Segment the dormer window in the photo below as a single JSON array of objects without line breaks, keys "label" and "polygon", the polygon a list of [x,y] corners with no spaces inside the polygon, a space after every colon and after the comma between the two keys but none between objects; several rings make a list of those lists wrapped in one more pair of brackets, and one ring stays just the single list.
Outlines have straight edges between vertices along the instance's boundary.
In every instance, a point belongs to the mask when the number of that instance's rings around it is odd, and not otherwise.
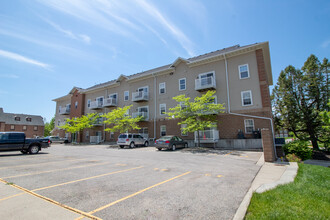
[{"label": "dormer window", "polygon": [[15,121],[20,121],[20,117],[16,116],[15,117]]},{"label": "dormer window", "polygon": [[32,118],[28,117],[26,119],[27,122],[31,122],[32,120]]}]

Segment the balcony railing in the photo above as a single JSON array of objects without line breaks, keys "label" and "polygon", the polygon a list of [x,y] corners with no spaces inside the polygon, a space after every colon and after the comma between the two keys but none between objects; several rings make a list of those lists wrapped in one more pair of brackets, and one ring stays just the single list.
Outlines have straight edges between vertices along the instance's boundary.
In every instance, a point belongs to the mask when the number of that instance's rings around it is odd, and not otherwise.
[{"label": "balcony railing", "polygon": [[138,116],[142,116],[142,120],[141,118],[142,121],[147,121],[149,118],[149,113],[147,112],[134,112],[133,114],[132,112],[132,117],[135,118],[140,117]]},{"label": "balcony railing", "polygon": [[140,91],[138,92],[133,92],[132,95],[132,101],[138,102],[141,101],[148,101],[149,96],[148,93],[149,92],[144,91]]},{"label": "balcony railing", "polygon": [[97,118],[93,124],[95,126],[101,126],[105,123],[102,122],[104,122],[104,118]]},{"label": "balcony railing", "polygon": [[203,78],[195,79],[195,90],[203,90],[212,89],[216,89],[216,85],[215,78],[212,76]]},{"label": "balcony railing", "polygon": [[98,101],[92,101],[90,104],[90,109],[94,110],[99,109],[101,109],[103,106],[103,102],[96,100]]},{"label": "balcony railing", "polygon": [[70,108],[66,107],[60,107],[59,110],[59,114],[62,115],[66,115],[70,114]]},{"label": "balcony railing", "polygon": [[113,107],[117,106],[117,99],[113,98],[108,98],[104,99],[103,107],[104,106],[105,107]]},{"label": "balcony railing", "polygon": [[[200,141],[200,143],[216,143],[219,139],[219,131],[217,130],[206,130],[202,131],[199,131]],[[194,135],[195,143],[198,143],[198,138],[197,131],[195,131]]]}]

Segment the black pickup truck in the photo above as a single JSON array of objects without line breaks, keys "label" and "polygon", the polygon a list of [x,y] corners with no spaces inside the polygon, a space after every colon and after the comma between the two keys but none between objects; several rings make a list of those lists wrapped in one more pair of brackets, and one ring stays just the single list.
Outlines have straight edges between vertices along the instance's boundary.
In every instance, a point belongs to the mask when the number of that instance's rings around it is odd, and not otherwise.
[{"label": "black pickup truck", "polygon": [[27,139],[24,132],[0,132],[0,152],[5,151],[20,151],[24,154],[30,153],[31,154],[37,154],[42,148],[46,148],[50,147],[50,140],[46,138],[44,139]]}]

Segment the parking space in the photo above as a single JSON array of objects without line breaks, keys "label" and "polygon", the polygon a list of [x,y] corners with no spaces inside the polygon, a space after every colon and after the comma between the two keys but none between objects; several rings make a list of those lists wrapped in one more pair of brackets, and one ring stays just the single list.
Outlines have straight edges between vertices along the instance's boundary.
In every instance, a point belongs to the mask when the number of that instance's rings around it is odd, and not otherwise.
[{"label": "parking space", "polygon": [[105,145],[87,145],[83,146],[61,145],[54,145],[37,155],[24,155],[14,152],[0,154],[0,178],[2,182],[0,195],[1,217],[11,216],[28,219],[30,214],[31,219],[42,219],[44,210],[39,208],[32,213],[22,210],[20,214],[13,206],[14,202],[24,203],[24,199],[45,201],[63,212],[61,219],[99,218],[104,219],[226,219],[232,218],[256,174],[260,167],[256,164],[261,154],[260,152],[217,151],[213,152],[194,152],[182,150],[174,151],[159,151],[152,147],[129,149],[110,148]]}]

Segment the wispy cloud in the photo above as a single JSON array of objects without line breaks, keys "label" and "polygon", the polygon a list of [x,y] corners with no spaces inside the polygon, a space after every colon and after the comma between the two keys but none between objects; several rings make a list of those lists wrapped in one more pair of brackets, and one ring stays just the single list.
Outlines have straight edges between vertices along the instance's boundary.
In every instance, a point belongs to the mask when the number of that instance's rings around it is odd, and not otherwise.
[{"label": "wispy cloud", "polygon": [[327,48],[330,44],[330,39],[325,41],[321,44],[322,49],[323,48]]},{"label": "wispy cloud", "polygon": [[45,21],[58,31],[65,34],[68,37],[75,40],[79,40],[84,42],[88,44],[90,43],[91,39],[90,37],[84,34],[75,34],[71,31],[63,28],[59,25],[49,20],[45,19],[44,19]]},{"label": "wispy cloud", "polygon": [[1,50],[0,51],[0,56],[10,59],[20,62],[26,63],[37,66],[47,69],[50,69],[50,65],[43,63],[39,61],[28,58],[19,54],[14,53],[12,52]]},{"label": "wispy cloud", "polygon": [[191,40],[177,27],[168,19],[166,19],[164,15],[154,6],[144,0],[138,0],[140,1],[136,1],[141,7],[145,11],[155,19],[177,39],[181,45],[186,51],[190,56],[194,56],[195,54],[193,50],[193,44]]},{"label": "wispy cloud", "polygon": [[16,79],[20,77],[14,74],[0,74],[0,78],[7,78]]}]

